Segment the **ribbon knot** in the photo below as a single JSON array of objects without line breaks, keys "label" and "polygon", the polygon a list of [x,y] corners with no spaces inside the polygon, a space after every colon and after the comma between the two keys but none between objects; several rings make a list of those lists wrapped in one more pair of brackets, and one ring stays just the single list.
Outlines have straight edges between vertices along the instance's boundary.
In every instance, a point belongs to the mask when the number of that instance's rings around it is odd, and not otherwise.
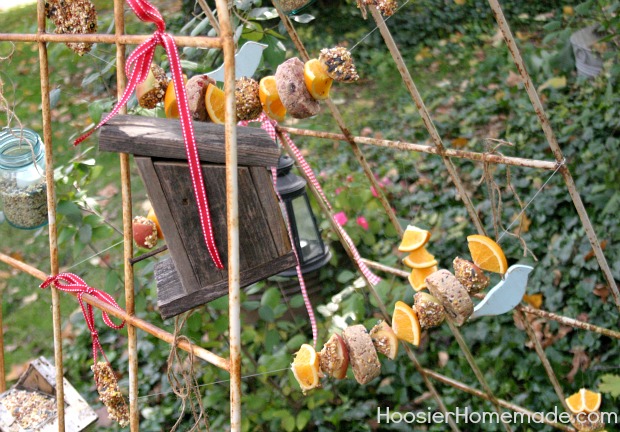
[{"label": "ribbon knot", "polygon": [[163,18],[159,11],[146,0],[127,0],[129,4],[140,20],[156,24],[157,29],[152,36],[136,48],[129,56],[126,63],[125,72],[128,77],[128,83],[122,96],[111,112],[94,128],[74,141],[74,145],[78,145],[118,113],[121,108],[127,104],[137,85],[145,80],[149,73],[157,45],[163,46],[168,56],[177,101],[189,168],[204,239],[209,253],[217,269],[225,269],[215,243],[208,201],[195,139],[194,131],[184,84],[182,69],[175,41],[171,35],[165,32],[166,28]]},{"label": "ribbon knot", "polygon": [[[95,325],[93,307],[89,304],[85,304],[83,300],[83,295],[88,294],[117,309],[122,310],[111,295],[105,292],[93,288],[86,284],[79,276],[69,273],[61,273],[57,275],[48,277],[39,287],[44,289],[51,285],[62,291],[76,293],[85,320],[91,335],[93,350],[93,356],[95,364],[97,363],[97,353],[100,351],[104,358],[108,361],[99,341],[99,337]],[[107,312],[102,312],[102,317],[105,324],[114,329],[119,330],[124,327],[125,321],[118,325],[113,322]]]}]

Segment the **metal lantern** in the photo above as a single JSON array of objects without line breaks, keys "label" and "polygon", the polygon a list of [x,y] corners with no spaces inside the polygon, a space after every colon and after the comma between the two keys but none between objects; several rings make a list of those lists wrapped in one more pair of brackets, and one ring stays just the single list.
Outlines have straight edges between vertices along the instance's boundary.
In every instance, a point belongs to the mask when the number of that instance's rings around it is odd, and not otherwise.
[{"label": "metal lantern", "polygon": [[[306,274],[314,271],[325,265],[331,259],[331,253],[322,240],[320,231],[307,194],[305,188],[307,181],[291,172],[294,162],[289,156],[281,156],[278,163],[277,172],[277,189],[287,212],[295,246],[300,262],[302,273]],[[289,277],[297,274],[294,268],[280,273],[281,276]]]}]

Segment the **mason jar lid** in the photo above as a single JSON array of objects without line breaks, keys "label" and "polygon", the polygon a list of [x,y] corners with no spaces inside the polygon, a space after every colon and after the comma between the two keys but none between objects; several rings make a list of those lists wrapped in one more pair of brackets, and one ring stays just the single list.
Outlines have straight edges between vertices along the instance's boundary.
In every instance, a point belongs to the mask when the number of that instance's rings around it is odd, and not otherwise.
[{"label": "mason jar lid", "polygon": [[0,133],[0,168],[7,169],[13,169],[22,168],[31,164],[35,161],[39,159],[43,152],[43,147],[41,139],[37,133],[29,129],[23,128],[4,128]]}]

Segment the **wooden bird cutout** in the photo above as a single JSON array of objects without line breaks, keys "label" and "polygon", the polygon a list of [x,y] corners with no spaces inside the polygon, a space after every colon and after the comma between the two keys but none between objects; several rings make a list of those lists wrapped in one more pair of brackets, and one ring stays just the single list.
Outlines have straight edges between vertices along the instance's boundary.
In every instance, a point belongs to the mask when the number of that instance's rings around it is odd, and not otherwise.
[{"label": "wooden bird cutout", "polygon": [[472,319],[483,316],[493,316],[503,314],[515,308],[521,301],[525,293],[529,274],[533,269],[533,267],[521,264],[517,264],[509,267],[502,281],[491,289],[482,301],[475,306],[474,311],[470,319]]},{"label": "wooden bird cutout", "polygon": [[[235,55],[235,78],[248,77],[252,77],[259,65],[262,57],[262,53],[269,45],[259,43],[252,41],[248,41],[241,47]],[[224,81],[224,65],[222,65],[213,71],[208,73],[209,77],[217,81],[222,82]]]}]

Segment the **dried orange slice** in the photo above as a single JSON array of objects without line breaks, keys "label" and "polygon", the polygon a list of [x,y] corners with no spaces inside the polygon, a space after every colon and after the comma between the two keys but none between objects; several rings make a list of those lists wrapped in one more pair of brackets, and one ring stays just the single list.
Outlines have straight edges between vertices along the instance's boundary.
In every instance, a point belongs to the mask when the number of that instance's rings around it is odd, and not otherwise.
[{"label": "dried orange slice", "polygon": [[219,124],[224,124],[225,120],[225,92],[209,82],[206,92],[205,97],[205,103],[208,114],[212,122]]},{"label": "dried orange slice", "polygon": [[398,339],[408,342],[416,346],[419,346],[421,334],[421,329],[418,318],[414,310],[405,303],[401,301],[397,301],[395,307],[392,319],[392,329]]},{"label": "dried orange slice", "polygon": [[157,234],[159,239],[163,239],[164,237],[157,217],[154,211],[155,210],[151,208],[148,213],[147,217],[146,218],[152,221],[155,225],[157,230]]},{"label": "dried orange slice", "polygon": [[291,366],[292,371],[302,390],[306,391],[317,387],[321,384],[319,380],[320,376],[319,367],[320,369],[320,360],[319,356],[311,345],[303,344],[297,353]]},{"label": "dried orange slice", "polygon": [[480,235],[471,235],[467,237],[469,250],[475,264],[482,269],[487,271],[504,274],[508,268],[507,260],[502,249],[495,241],[488,237]]},{"label": "dried orange slice", "polygon": [[[168,85],[166,91],[164,98],[164,110],[166,118],[179,118],[179,113],[177,100],[175,91],[174,86],[174,81],[171,80]],[[184,83],[186,84],[188,80],[187,76],[183,73]]]},{"label": "dried orange slice", "polygon": [[325,64],[316,59],[312,59],[304,64],[304,78],[307,89],[313,98],[317,100],[323,100],[329,98],[329,94],[333,81],[327,73],[327,68]]},{"label": "dried orange slice", "polygon": [[438,265],[437,261],[434,256],[427,251],[425,247],[422,247],[412,251],[402,262],[407,266],[411,268],[417,268],[419,269],[432,267]]},{"label": "dried orange slice", "polygon": [[413,268],[408,278],[409,281],[412,287],[415,291],[420,291],[427,288],[425,279],[431,274],[439,270],[435,264],[434,266],[425,268]]},{"label": "dried orange slice", "polygon": [[431,234],[429,231],[418,228],[412,225],[408,225],[403,236],[401,243],[398,248],[399,251],[404,252],[410,252],[415,250],[425,245],[430,240]]},{"label": "dried orange slice", "polygon": [[601,394],[582,388],[578,392],[565,399],[565,401],[569,409],[575,414],[583,412],[596,412],[600,407],[602,399]]},{"label": "dried orange slice", "polygon": [[286,109],[281,101],[277,91],[275,76],[268,76],[261,79],[259,85],[259,97],[265,113],[271,118],[279,122],[284,120],[286,113]]}]

